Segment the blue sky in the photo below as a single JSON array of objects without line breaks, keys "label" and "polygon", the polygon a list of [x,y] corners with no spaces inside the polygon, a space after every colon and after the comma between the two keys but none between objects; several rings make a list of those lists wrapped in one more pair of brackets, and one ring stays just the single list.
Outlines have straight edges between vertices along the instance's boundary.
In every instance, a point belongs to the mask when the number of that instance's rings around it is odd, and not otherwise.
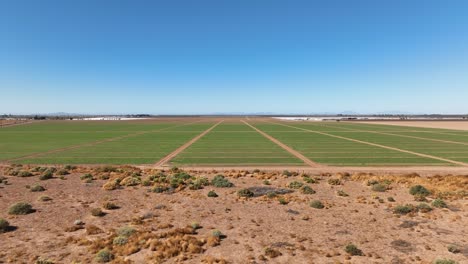
[{"label": "blue sky", "polygon": [[398,1],[342,1],[211,0],[183,1],[55,0],[2,0],[0,6],[0,113],[50,113],[54,112],[118,114],[123,113],[177,114],[246,113],[259,112],[300,114],[351,111],[359,113],[400,112],[425,113],[468,113],[468,1]]}]

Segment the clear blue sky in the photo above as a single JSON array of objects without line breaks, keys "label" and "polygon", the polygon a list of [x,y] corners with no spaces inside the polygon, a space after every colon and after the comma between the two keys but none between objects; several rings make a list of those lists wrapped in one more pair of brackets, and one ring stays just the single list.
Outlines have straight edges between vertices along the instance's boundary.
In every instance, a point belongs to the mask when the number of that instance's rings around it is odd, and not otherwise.
[{"label": "clear blue sky", "polygon": [[342,112],[375,113],[393,111],[420,113],[468,113],[468,0],[437,1],[425,0],[360,1],[342,0],[321,1],[229,0],[166,1],[72,0],[1,0],[0,5],[0,113],[43,113],[60,112],[83,113],[109,113],[193,114],[245,112],[304,113]]}]

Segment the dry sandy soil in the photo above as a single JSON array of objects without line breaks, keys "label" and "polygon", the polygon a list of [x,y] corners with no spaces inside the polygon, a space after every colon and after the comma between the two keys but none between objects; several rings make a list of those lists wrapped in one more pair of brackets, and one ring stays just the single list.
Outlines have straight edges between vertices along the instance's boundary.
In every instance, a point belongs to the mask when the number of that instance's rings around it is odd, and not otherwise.
[{"label": "dry sandy soil", "polygon": [[468,130],[468,121],[377,121],[373,122],[360,122],[358,123],[377,124],[387,125],[404,126],[412,127],[433,128],[449,129],[458,130]]},{"label": "dry sandy soil", "polygon": [[[467,175],[421,176],[416,174],[394,175],[354,173],[310,174],[306,177],[300,173],[249,171],[236,170],[226,171],[185,171],[196,179],[185,179],[174,183],[175,188],[165,189],[164,179],[189,177],[179,171],[140,169],[131,167],[105,168],[80,167],[68,169],[70,174],[59,177],[57,171],[52,179],[40,180],[42,173],[28,167],[2,167],[0,171],[4,182],[0,184],[0,217],[7,220],[11,226],[0,232],[0,263],[97,263],[97,251],[107,248],[113,256],[112,263],[431,263],[438,259],[451,259],[460,263],[468,263],[468,179]],[[414,206],[408,214],[395,213],[396,206],[408,204],[419,205],[423,199],[429,206],[436,197],[440,197],[448,204],[447,208],[432,207],[431,212]],[[8,212],[11,205],[21,201],[30,203],[35,211],[25,215],[13,215]],[[204,185],[203,176],[210,180],[220,173],[235,186],[226,188]],[[432,193],[426,197],[410,195],[409,188],[418,184],[425,186]],[[310,187],[316,192],[308,195],[290,184],[296,181]],[[353,255],[345,251],[345,247],[353,243],[363,254]],[[239,196],[238,191],[249,187],[255,196],[247,198]],[[314,199],[324,203],[324,208],[318,209],[309,206]],[[45,191],[32,193],[31,188],[35,183],[43,186]],[[92,208],[101,208],[105,216],[92,216]],[[381,192],[372,190],[377,182],[386,188]],[[105,209],[104,203],[116,204],[118,209]],[[210,190],[216,191],[218,197],[207,197]],[[49,196],[51,201],[39,201],[40,196]],[[29,170],[32,174],[26,177],[14,176],[17,172],[25,176]],[[132,231],[122,236],[122,227]],[[337,195],[341,190],[349,196]],[[81,176],[91,173],[87,180]],[[35,262],[39,260],[48,260],[52,262]]]}]

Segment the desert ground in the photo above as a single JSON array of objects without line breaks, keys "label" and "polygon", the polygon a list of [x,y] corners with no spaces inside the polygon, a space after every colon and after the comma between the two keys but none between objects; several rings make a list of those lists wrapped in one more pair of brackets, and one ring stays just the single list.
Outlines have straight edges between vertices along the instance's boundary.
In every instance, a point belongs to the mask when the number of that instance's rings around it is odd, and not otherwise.
[{"label": "desert ground", "polygon": [[[124,263],[433,263],[437,260],[452,260],[456,263],[468,263],[468,177],[464,175],[442,175],[422,176],[415,173],[410,174],[328,173],[312,174],[301,171],[221,170],[196,171],[173,168],[164,170],[126,166],[62,167],[37,167],[25,165],[2,166],[0,190],[0,217],[9,222],[1,234],[0,261],[4,263],[97,263],[101,262]],[[12,214],[12,206],[21,201],[33,206],[20,214]]]},{"label": "desert ground", "polygon": [[380,121],[364,122],[360,122],[358,123],[376,124],[387,125],[404,126],[424,128],[437,128],[441,129],[462,130],[468,130],[468,120],[466,121]]}]

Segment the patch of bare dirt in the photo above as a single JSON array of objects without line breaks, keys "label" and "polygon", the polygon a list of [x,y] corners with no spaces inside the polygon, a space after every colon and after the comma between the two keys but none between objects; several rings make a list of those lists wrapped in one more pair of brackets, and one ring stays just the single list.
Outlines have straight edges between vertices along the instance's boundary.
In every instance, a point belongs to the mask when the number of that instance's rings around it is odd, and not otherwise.
[{"label": "patch of bare dirt", "polygon": [[[229,170],[192,170],[141,168],[127,166],[111,167],[57,167],[55,171],[49,168],[22,166],[0,167],[0,217],[8,221],[8,228],[0,229],[0,263],[34,263],[40,259],[60,263],[95,263],[108,260],[113,263],[431,263],[437,259],[451,259],[461,263],[466,262],[468,241],[468,175],[432,175],[343,172],[306,173],[300,170],[295,171]],[[10,206],[18,202],[29,203],[34,210],[24,215],[9,214]],[[409,189],[419,184],[427,190],[426,195],[411,195]],[[439,208],[433,204],[437,197],[447,205]],[[32,192],[34,185],[41,185],[45,191]],[[44,173],[53,171],[53,177],[43,177]],[[212,181],[216,175],[224,175],[216,180]]]},{"label": "patch of bare dirt", "polygon": [[404,126],[412,127],[429,128],[453,129],[456,130],[468,130],[468,121],[374,121],[370,122],[360,122],[358,123],[377,124],[387,125]]}]

